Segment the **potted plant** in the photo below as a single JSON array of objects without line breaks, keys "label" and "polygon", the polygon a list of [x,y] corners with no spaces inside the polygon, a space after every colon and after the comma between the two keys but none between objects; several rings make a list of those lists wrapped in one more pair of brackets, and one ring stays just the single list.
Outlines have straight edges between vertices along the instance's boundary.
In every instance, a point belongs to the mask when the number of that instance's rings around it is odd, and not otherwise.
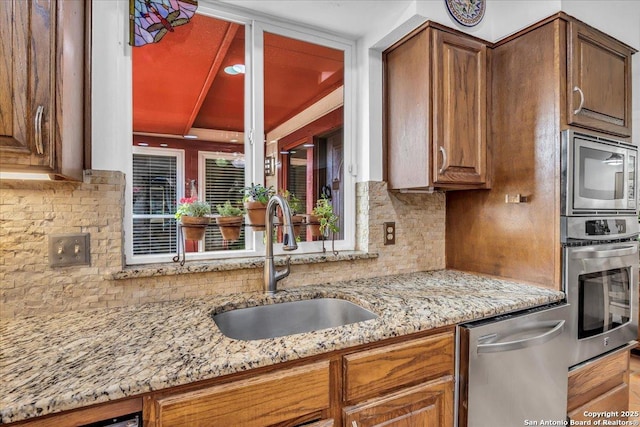
[{"label": "potted plant", "polygon": [[219,227],[223,239],[229,241],[235,241],[239,239],[244,212],[243,209],[233,206],[228,199],[223,205],[217,205],[216,207],[217,211],[220,216],[216,217],[216,221]]},{"label": "potted plant", "polygon": [[247,213],[248,224],[255,230],[259,231],[263,231],[265,228],[266,206],[270,197],[274,194],[273,187],[266,188],[261,184],[251,184],[253,185],[243,188],[244,195],[243,197],[244,207]]},{"label": "potted plant", "polygon": [[195,197],[190,198],[182,198],[174,217],[181,222],[183,231],[187,240],[201,240],[204,236],[206,228],[210,221],[211,207],[209,203],[205,201],[200,201]]},{"label": "potted plant", "polygon": [[329,199],[322,198],[317,200],[316,205],[313,209],[311,214],[307,216],[307,222],[309,226],[311,234],[316,237],[321,236],[326,236],[328,231],[335,232],[339,232],[338,223],[339,218],[333,211],[333,207]]},{"label": "potted plant", "polygon": [[[292,221],[295,226],[296,235],[300,234],[299,233],[300,224],[302,224],[304,218],[301,214],[303,208],[301,200],[288,190],[284,190],[280,189],[279,193],[287,202],[289,206],[291,213],[292,217]],[[282,223],[282,212],[278,207],[278,214],[279,222]]]}]

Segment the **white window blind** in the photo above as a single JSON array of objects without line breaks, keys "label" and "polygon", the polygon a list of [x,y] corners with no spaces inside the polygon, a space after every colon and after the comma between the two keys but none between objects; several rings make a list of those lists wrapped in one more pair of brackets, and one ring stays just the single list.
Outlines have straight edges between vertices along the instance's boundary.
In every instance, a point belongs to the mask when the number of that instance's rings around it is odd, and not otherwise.
[{"label": "white window blind", "polygon": [[[235,207],[242,207],[242,190],[245,186],[244,182],[245,172],[244,160],[241,156],[220,155],[215,158],[210,158],[208,154],[205,160],[205,170],[204,199],[212,205],[212,213],[217,214],[216,205],[223,205],[228,199]],[[207,229],[205,240],[205,251],[236,250],[240,250],[245,249],[245,231],[243,226],[239,239],[234,242],[224,241],[217,226],[212,226]]]},{"label": "white window blind", "polygon": [[176,209],[176,187],[178,172],[177,157],[170,155],[133,154],[133,160],[133,255],[165,254],[176,253],[177,235],[177,228],[174,216]]}]

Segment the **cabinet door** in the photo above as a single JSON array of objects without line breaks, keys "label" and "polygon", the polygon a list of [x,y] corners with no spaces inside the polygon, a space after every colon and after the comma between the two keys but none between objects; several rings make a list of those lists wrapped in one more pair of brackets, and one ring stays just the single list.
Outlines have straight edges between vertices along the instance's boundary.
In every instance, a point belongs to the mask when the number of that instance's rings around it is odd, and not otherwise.
[{"label": "cabinet door", "polygon": [[344,408],[344,427],[411,427],[415,426],[426,427],[444,427],[453,426],[453,382],[452,377],[446,377],[440,380],[405,389],[378,399],[371,400],[358,405]]},{"label": "cabinet door", "polygon": [[326,416],[330,403],[330,378],[328,361],[321,361],[312,364],[266,374],[251,378],[160,398],[153,402],[153,414],[148,415],[144,425],[161,427],[238,426],[265,427],[275,425],[297,425],[301,421],[295,421],[311,417],[316,419]]},{"label": "cabinet door", "polygon": [[384,86],[385,96],[386,145],[387,177],[389,189],[406,189],[432,187],[429,164],[431,163],[429,146],[430,134],[431,95],[430,50],[430,29],[423,29],[391,49],[384,54],[385,66]]},{"label": "cabinet door", "polygon": [[53,140],[51,118],[55,111],[52,77],[54,70],[53,46],[55,46],[55,4],[50,1],[0,1],[0,150],[3,166],[39,168],[49,169],[53,167]]},{"label": "cabinet door", "polygon": [[433,136],[432,140],[433,180],[435,184],[483,184],[486,180],[487,89],[487,48],[485,44],[463,36],[435,30],[433,34]]},{"label": "cabinet door", "polygon": [[568,124],[574,125],[625,137],[631,136],[631,56],[633,52],[629,47],[581,23],[569,22],[568,29],[568,103]]}]

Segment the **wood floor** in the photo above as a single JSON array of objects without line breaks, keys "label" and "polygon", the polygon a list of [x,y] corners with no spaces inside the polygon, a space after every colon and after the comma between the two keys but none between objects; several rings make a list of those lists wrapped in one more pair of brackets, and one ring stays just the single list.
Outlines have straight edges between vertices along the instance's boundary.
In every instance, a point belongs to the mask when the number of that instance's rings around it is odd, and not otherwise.
[{"label": "wood floor", "polygon": [[640,411],[640,356],[632,355],[630,365],[630,401],[629,410],[634,411]]}]

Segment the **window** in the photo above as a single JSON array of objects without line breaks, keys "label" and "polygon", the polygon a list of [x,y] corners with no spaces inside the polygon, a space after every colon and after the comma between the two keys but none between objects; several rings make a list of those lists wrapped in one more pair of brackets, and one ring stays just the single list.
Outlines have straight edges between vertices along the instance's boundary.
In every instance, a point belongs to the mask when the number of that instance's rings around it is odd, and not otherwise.
[{"label": "window", "polygon": [[176,209],[176,201],[180,196],[177,185],[182,176],[182,152],[174,150],[160,150],[149,148],[134,147],[133,160],[133,231],[132,235],[133,253],[140,256],[157,254],[176,253],[177,249],[177,228],[174,216]]},{"label": "window", "polygon": [[[234,206],[238,207],[242,206],[242,190],[244,186],[245,166],[244,157],[238,154],[232,155],[209,153],[201,153],[201,165],[200,169],[205,178],[199,181],[204,182],[204,199],[211,204],[214,213],[217,205],[222,205],[228,200]],[[246,231],[242,229],[239,239],[233,242],[223,240],[218,227],[209,227],[206,233],[204,247],[205,251],[233,250],[234,251],[246,249]]]},{"label": "window", "polygon": [[[329,198],[340,219],[340,232],[335,235],[337,249],[353,249],[355,237],[355,179],[349,172],[354,161],[352,72],[352,42],[330,35],[289,25],[283,25],[230,14],[221,7],[202,4],[188,25],[177,27],[160,42],[133,49],[133,180],[142,179],[138,164],[146,159],[138,149],[142,145],[165,151],[166,155],[153,158],[172,158],[177,164],[157,166],[168,174],[175,172],[172,192],[163,190],[164,213],[138,212],[137,195],[133,195],[131,232],[134,247],[127,250],[127,263],[166,262],[174,257],[177,246],[176,225],[172,215],[182,194],[195,195],[211,203],[214,215],[216,206],[228,200],[233,204],[240,204],[242,197],[242,188],[252,183],[262,183],[278,191],[287,190],[302,201],[302,214],[310,212],[319,198]],[[203,242],[187,245],[188,259],[223,258],[264,254],[263,234],[245,226],[238,241],[224,241],[216,226],[209,226]],[[320,251],[323,243],[302,228],[298,253]],[[273,159],[274,170],[265,175],[265,159]]]}]

